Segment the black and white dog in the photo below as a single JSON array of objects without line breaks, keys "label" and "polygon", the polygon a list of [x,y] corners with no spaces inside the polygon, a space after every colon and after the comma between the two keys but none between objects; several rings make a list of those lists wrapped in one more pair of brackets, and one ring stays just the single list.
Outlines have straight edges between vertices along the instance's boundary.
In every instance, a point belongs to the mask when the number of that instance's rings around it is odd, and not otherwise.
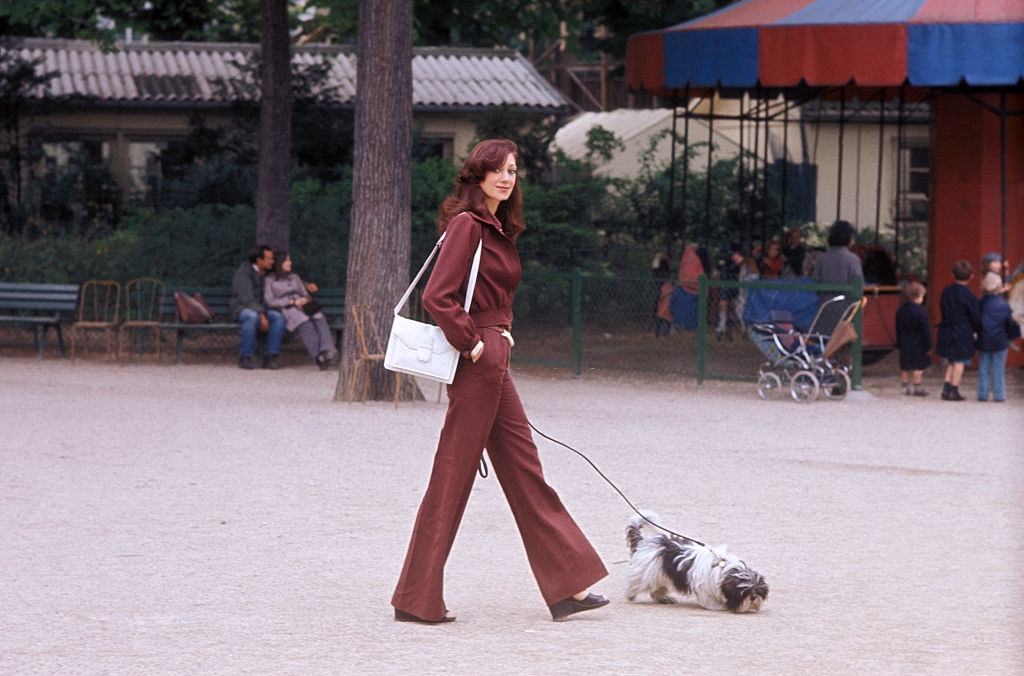
[{"label": "black and white dog", "polygon": [[[637,515],[630,523],[626,531],[626,539],[630,552],[630,570],[627,594],[628,600],[635,601],[640,594],[647,594],[657,603],[675,603],[678,597],[691,597],[702,607],[713,610],[728,610],[739,613],[759,611],[770,590],[763,577],[721,546],[714,548],[661,532],[644,538],[642,530],[647,522]],[[648,512],[647,517],[657,523],[661,519],[655,515]]]}]

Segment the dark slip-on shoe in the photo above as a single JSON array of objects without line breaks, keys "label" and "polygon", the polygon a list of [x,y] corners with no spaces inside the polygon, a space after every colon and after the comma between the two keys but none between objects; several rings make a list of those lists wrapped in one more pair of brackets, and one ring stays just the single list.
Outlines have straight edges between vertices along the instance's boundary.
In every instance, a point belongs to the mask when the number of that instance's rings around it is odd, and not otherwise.
[{"label": "dark slip-on shoe", "polygon": [[401,622],[409,622],[425,624],[439,624],[453,622],[456,620],[456,616],[446,615],[442,620],[425,620],[406,612],[395,608],[395,620]]},{"label": "dark slip-on shoe", "polygon": [[565,619],[574,614],[603,607],[609,603],[608,599],[599,594],[589,593],[584,599],[580,600],[570,597],[562,601],[550,605],[549,608],[554,621],[560,621]]}]

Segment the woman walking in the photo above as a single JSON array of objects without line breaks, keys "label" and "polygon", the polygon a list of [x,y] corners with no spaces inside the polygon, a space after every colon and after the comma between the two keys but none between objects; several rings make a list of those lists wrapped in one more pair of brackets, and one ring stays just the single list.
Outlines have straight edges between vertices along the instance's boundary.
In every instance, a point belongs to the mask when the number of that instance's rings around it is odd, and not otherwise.
[{"label": "woman walking", "polygon": [[[485,447],[515,518],[534,575],[554,620],[608,604],[604,597],[589,592],[587,587],[608,575],[603,563],[544,478],[527,419],[508,370],[511,347],[512,301],[522,272],[515,241],[524,229],[521,199],[516,172],[517,146],[509,140],[485,140],[473,148],[459,173],[454,191],[439,208],[438,228],[446,233],[435,267],[423,293],[423,303],[452,346],[463,354],[453,383],[448,386],[449,403],[428,486],[419,509],[399,582],[392,598],[396,620],[429,623],[453,622],[443,599],[444,569]],[[479,271],[469,314],[463,310],[470,266],[478,245],[483,245]]]}]

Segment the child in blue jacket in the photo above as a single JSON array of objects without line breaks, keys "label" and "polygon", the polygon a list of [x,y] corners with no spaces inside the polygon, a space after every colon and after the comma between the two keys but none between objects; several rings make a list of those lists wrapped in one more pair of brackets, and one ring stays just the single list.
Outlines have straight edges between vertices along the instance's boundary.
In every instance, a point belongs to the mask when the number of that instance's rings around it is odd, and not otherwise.
[{"label": "child in blue jacket", "polygon": [[979,352],[977,396],[979,401],[987,401],[990,389],[995,402],[1005,401],[1005,367],[1009,341],[1021,335],[1021,327],[1012,319],[1010,306],[1002,295],[1003,286],[1001,278],[997,275],[986,275],[982,283],[983,297],[980,304],[980,315],[981,319],[977,345]]}]

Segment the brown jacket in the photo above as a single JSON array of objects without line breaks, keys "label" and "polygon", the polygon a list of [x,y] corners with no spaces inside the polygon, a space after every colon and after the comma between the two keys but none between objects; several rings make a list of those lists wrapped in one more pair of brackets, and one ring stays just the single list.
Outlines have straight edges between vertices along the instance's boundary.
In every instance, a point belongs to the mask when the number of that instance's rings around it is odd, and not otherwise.
[{"label": "brown jacket", "polygon": [[[479,329],[490,326],[511,326],[514,294],[521,277],[521,266],[516,245],[501,229],[498,219],[493,216],[486,219],[474,213],[462,212],[450,221],[433,270],[423,293],[423,304],[453,347],[463,353],[472,349],[481,338]],[[479,272],[469,314],[463,310],[469,272],[477,246],[482,240],[483,244]]]}]

